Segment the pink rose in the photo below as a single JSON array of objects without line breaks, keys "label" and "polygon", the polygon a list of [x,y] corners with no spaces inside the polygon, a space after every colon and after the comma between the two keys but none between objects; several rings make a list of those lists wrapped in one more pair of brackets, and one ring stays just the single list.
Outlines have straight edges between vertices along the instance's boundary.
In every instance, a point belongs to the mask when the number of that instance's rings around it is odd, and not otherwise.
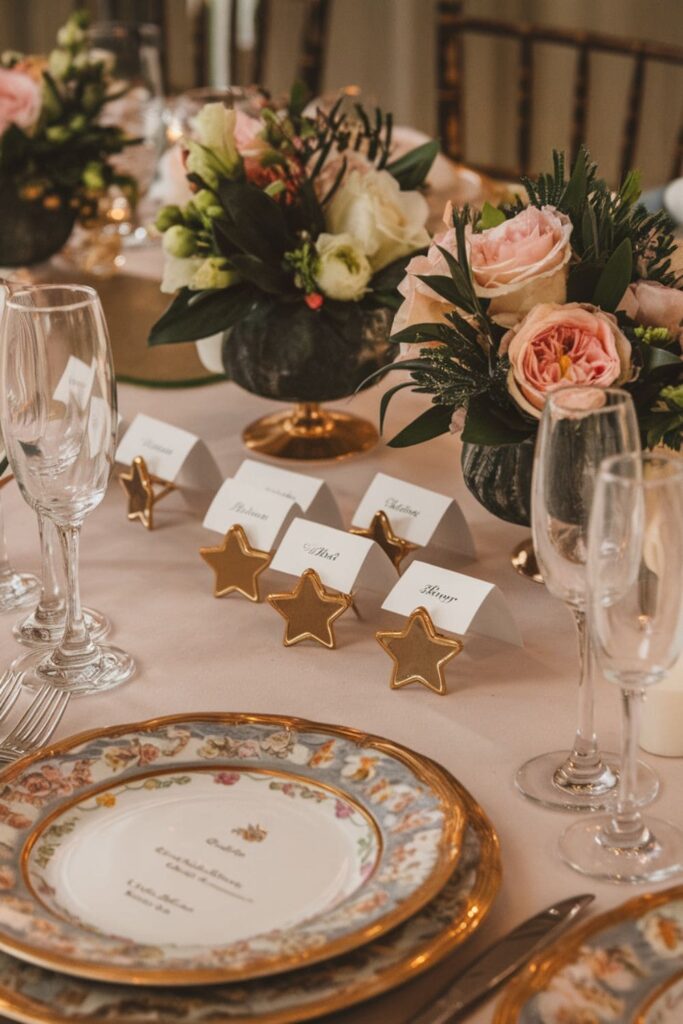
[{"label": "pink rose", "polygon": [[[518,215],[493,228],[477,233],[467,231],[470,263],[477,295],[490,300],[490,314],[501,319],[522,316],[540,301],[562,303],[566,297],[567,265],[571,256],[570,239],[572,228],[569,218],[552,207],[528,207]],[[417,323],[440,322],[454,307],[418,279],[417,275],[450,275],[446,261],[438,247],[458,256],[454,227],[449,227],[447,231],[436,237],[425,256],[415,257],[406,267],[406,276],[397,289],[405,299],[395,316],[392,334]],[[452,206],[448,203],[444,215],[444,222],[450,225]]]},{"label": "pink rose", "polygon": [[41,108],[41,88],[29,75],[20,71],[0,68],[0,136],[4,133],[11,123],[26,131],[32,128],[38,118]]},{"label": "pink rose", "polygon": [[267,142],[259,136],[264,126],[261,121],[250,116],[241,110],[235,110],[236,118],[234,128],[234,138],[236,147],[240,155],[255,157],[260,155],[269,148]]},{"label": "pink rose", "polygon": [[683,349],[683,290],[665,286],[656,282],[645,280],[639,280],[629,285],[619,305],[619,309],[624,311],[633,320],[641,326],[665,327],[673,336],[678,338]]},{"label": "pink rose", "polygon": [[630,365],[631,345],[618,328],[615,317],[587,304],[538,304],[519,324],[505,334],[501,342],[500,353],[508,355],[510,362],[508,388],[515,402],[526,412],[539,419],[548,394],[567,386],[585,386],[607,387],[627,379]]}]

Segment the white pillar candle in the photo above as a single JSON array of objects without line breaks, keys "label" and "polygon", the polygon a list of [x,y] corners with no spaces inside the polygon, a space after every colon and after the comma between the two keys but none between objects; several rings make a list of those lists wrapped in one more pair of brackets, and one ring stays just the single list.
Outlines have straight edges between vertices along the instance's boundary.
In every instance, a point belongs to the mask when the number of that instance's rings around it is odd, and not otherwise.
[{"label": "white pillar candle", "polygon": [[657,755],[675,757],[683,757],[683,657],[676,664],[663,682],[648,688],[641,715],[641,728],[640,745],[644,751]]}]

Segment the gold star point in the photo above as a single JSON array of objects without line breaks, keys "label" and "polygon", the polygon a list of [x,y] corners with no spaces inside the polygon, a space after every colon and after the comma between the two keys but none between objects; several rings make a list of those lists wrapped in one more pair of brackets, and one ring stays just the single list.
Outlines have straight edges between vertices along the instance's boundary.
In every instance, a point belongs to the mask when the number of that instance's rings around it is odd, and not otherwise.
[{"label": "gold star point", "polygon": [[202,558],[213,570],[215,574],[214,596],[220,597],[233,592],[238,592],[251,601],[258,602],[260,598],[258,577],[268,566],[272,559],[272,554],[251,547],[245,532],[241,525],[235,524],[227,532],[222,542],[218,546],[201,548],[199,552]]},{"label": "gold star point", "polygon": [[352,596],[325,588],[315,570],[307,568],[301,576],[292,592],[268,595],[268,602],[286,621],[285,633],[283,642],[285,646],[291,646],[307,639],[313,640],[330,649],[336,648],[336,641],[333,624],[353,603]]},{"label": "gold star point", "polygon": [[399,537],[394,533],[389,519],[385,512],[380,510],[374,514],[369,526],[364,528],[352,527],[350,533],[365,537],[376,542],[387,555],[396,569],[400,571],[401,561],[412,551],[419,546]]},{"label": "gold star point", "polygon": [[153,529],[153,509],[155,498],[152,480],[143,457],[137,455],[132,462],[130,471],[119,474],[119,481],[128,498],[128,507],[127,518],[131,521],[139,520],[147,529]]},{"label": "gold star point", "polygon": [[436,631],[428,612],[422,607],[412,612],[404,629],[400,631],[378,631],[375,638],[394,662],[390,686],[393,690],[415,683],[419,684],[441,695],[445,695],[447,691],[443,668],[446,663],[462,651],[463,645],[460,640],[447,638]]}]

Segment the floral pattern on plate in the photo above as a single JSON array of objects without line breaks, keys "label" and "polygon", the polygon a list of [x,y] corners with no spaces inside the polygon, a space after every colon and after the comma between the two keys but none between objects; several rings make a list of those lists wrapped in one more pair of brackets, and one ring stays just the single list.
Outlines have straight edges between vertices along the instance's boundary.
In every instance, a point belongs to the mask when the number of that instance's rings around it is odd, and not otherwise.
[{"label": "floral pattern on plate", "polygon": [[498,1009],[494,1024],[666,1024],[679,1024],[683,1019],[683,984],[678,983],[683,973],[683,885],[665,891],[635,898],[616,910],[592,920],[533,961],[519,978],[511,984]]},{"label": "floral pattern on plate", "polygon": [[[461,801],[448,775],[435,764],[389,742],[344,729],[276,717],[225,714],[175,717],[83,735],[18,763],[3,774],[0,795],[0,947],[82,976],[156,984],[191,984],[247,977],[297,967],[350,949],[388,930],[426,904],[445,883],[457,861],[464,822]],[[212,769],[228,786],[231,771],[271,771],[280,776],[291,772],[290,796],[308,780],[320,786],[330,786],[373,819],[381,839],[381,853],[363,885],[336,906],[292,927],[267,930],[236,943],[207,946],[150,945],[79,926],[77,922],[49,912],[27,885],[22,867],[31,846],[46,822],[72,803],[89,798],[111,800],[113,786],[174,769],[187,772],[192,766]]]},{"label": "floral pattern on plate", "polygon": [[3,1013],[13,1019],[30,1020],[36,1024],[92,1024],[113,1021],[131,1024],[230,1024],[296,1024],[354,1004],[393,988],[436,964],[469,937],[488,913],[501,880],[497,838],[485,816],[465,790],[457,784],[468,819],[458,866],[442,891],[422,910],[377,941],[330,960],[290,972],[244,983],[167,991],[157,988],[114,985],[75,978],[33,966],[0,952],[0,998]]}]

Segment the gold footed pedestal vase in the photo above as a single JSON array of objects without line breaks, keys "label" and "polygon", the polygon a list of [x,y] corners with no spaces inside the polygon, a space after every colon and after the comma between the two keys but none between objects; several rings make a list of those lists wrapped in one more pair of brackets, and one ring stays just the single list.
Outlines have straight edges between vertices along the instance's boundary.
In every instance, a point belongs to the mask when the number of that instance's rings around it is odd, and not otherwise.
[{"label": "gold footed pedestal vase", "polygon": [[298,402],[290,409],[262,417],[247,426],[242,435],[246,447],[263,455],[290,460],[340,460],[369,451],[377,444],[379,437],[377,430],[370,422],[350,413],[322,408],[318,402]]}]

